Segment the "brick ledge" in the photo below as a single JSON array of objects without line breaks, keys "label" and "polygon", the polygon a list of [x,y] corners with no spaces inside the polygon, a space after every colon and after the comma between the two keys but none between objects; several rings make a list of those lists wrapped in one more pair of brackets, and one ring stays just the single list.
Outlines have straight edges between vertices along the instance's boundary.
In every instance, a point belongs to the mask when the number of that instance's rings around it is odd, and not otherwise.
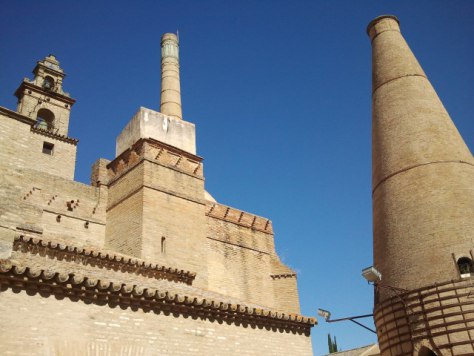
[{"label": "brick ledge", "polygon": [[144,310],[165,313],[170,312],[185,316],[194,316],[213,321],[215,320],[237,325],[252,325],[274,331],[285,331],[310,336],[310,330],[317,322],[315,318],[307,317],[297,314],[287,314],[268,309],[253,308],[238,304],[233,304],[184,295],[172,294],[151,288],[99,280],[46,270],[15,266],[5,260],[0,260],[0,286],[15,289],[26,289],[31,293],[51,294],[56,296],[67,297],[73,300],[79,299],[89,303],[94,303],[100,305],[138,307]]}]

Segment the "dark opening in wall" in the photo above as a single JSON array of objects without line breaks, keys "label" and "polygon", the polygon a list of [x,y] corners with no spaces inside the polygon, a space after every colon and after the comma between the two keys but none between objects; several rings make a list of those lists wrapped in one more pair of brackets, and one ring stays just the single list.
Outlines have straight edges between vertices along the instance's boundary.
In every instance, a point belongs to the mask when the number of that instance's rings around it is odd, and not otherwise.
[{"label": "dark opening in wall", "polygon": [[37,120],[35,127],[38,128],[45,130],[52,131],[54,130],[54,124],[55,118],[54,114],[50,110],[43,108],[41,108],[38,112],[36,122]]},{"label": "dark opening in wall", "polygon": [[471,276],[470,275],[473,271],[473,266],[472,261],[470,258],[466,257],[462,257],[457,260],[457,264],[459,269],[459,272],[462,278],[467,277]]},{"label": "dark opening in wall", "polygon": [[435,353],[431,350],[426,347],[423,346],[420,350],[419,354],[417,355],[422,356],[437,356],[436,353]]},{"label": "dark opening in wall", "polygon": [[43,147],[42,152],[45,154],[52,155],[53,153],[54,148],[54,144],[47,142],[43,142]]},{"label": "dark opening in wall", "polygon": [[166,253],[166,239],[167,238],[163,237],[161,239],[161,253],[164,254]]},{"label": "dark opening in wall", "polygon": [[43,85],[43,89],[48,90],[46,91],[51,91],[53,90],[55,85],[54,83],[54,79],[52,77],[48,76],[47,75],[44,79]]}]

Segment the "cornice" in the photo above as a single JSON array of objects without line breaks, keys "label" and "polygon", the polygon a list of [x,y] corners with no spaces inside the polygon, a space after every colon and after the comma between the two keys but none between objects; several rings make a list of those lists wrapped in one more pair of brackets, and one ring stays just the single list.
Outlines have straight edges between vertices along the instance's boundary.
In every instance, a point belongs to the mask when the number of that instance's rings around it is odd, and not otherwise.
[{"label": "cornice", "polygon": [[206,208],[206,216],[227,222],[271,235],[273,235],[273,229],[271,220],[246,212],[221,204],[212,202],[208,202]]},{"label": "cornice", "polygon": [[17,112],[0,106],[0,114],[2,114],[6,116],[16,120],[27,124],[32,125],[36,124],[36,120],[20,114]]},{"label": "cornice", "polygon": [[0,260],[0,284],[3,288],[22,289],[28,290],[28,294],[39,293],[43,296],[54,295],[60,298],[67,297],[72,300],[81,300],[87,303],[102,305],[141,308],[142,310],[178,314],[186,317],[190,316],[204,318],[211,321],[217,321],[237,325],[252,325],[274,331],[283,331],[309,335],[311,329],[316,323],[316,319],[295,314],[287,314],[267,309],[254,308],[239,304],[226,303],[208,299],[170,293],[140,286],[106,281],[47,270],[16,266],[5,260]]},{"label": "cornice", "polygon": [[175,282],[179,282],[191,285],[196,275],[196,273],[163,266],[156,264],[148,263],[142,260],[120,256],[102,251],[75,247],[51,241],[21,235],[15,237],[13,244],[13,249],[24,253],[43,254],[51,257],[60,258],[69,257],[66,259],[74,261],[79,260],[83,263],[97,265],[109,269],[116,269],[122,271],[144,276],[149,278],[164,279]]},{"label": "cornice", "polygon": [[74,138],[69,137],[64,135],[57,134],[51,131],[32,126],[31,129],[32,132],[48,137],[56,139],[60,141],[61,141],[75,145],[79,142],[79,140]]},{"label": "cornice", "polygon": [[150,138],[141,138],[130,147],[106,165],[108,173],[108,186],[112,185],[115,181],[121,177],[140,163],[145,160],[152,163],[160,165],[204,181],[202,169],[202,158],[198,156],[194,155],[175,147]]},{"label": "cornice", "polygon": [[281,279],[292,278],[296,279],[297,278],[297,274],[295,273],[287,273],[283,274],[274,274],[269,276],[273,279]]},{"label": "cornice", "polygon": [[24,81],[23,81],[15,92],[14,94],[17,98],[21,98],[24,94],[22,90],[27,89],[34,91],[43,95],[51,97],[68,104],[72,107],[76,101],[76,100],[68,96],[52,91],[46,91],[44,90],[40,87],[31,83]]}]

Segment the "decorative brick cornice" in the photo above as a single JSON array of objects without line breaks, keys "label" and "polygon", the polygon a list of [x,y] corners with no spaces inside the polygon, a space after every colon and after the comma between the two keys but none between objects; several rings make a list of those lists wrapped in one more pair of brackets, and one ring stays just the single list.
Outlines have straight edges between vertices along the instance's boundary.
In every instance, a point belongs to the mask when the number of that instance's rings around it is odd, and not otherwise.
[{"label": "decorative brick cornice", "polygon": [[159,291],[155,289],[100,280],[63,273],[26,267],[18,267],[4,260],[0,260],[0,286],[8,288],[24,289],[31,293],[41,293],[41,295],[54,295],[60,297],[67,297],[73,300],[81,300],[99,305],[120,306],[127,307],[131,306],[150,311],[178,314],[185,316],[192,316],[239,325],[253,325],[275,331],[286,331],[310,336],[310,330],[316,323],[316,319],[295,314],[286,314],[272,310],[248,307],[244,305],[228,303]]},{"label": "decorative brick cornice", "polygon": [[61,141],[69,143],[75,145],[80,141],[77,139],[55,133],[53,131],[47,130],[32,126],[31,129],[32,132],[48,137]]},{"label": "decorative brick cornice", "polygon": [[208,202],[208,204],[206,207],[206,215],[210,217],[228,222],[255,230],[265,233],[273,235],[273,230],[271,220],[251,214],[231,207],[216,203],[212,202]]},{"label": "decorative brick cornice", "polygon": [[24,94],[24,90],[27,89],[38,93],[43,95],[48,96],[60,101],[64,102],[68,104],[72,107],[76,101],[76,100],[66,95],[57,92],[51,91],[46,91],[44,90],[40,87],[32,83],[25,81],[23,81],[15,92],[14,95],[20,99]]},{"label": "decorative brick cornice", "polygon": [[274,274],[269,276],[273,279],[281,279],[292,278],[296,279],[297,278],[297,274],[295,273],[287,273],[283,274]]},{"label": "decorative brick cornice", "polygon": [[142,138],[122,153],[107,165],[109,185],[111,184],[118,178],[144,160],[164,166],[199,179],[203,179],[202,158],[198,156],[194,155],[175,147],[150,138],[144,139]]},{"label": "decorative brick cornice", "polygon": [[70,261],[78,261],[84,264],[91,264],[100,266],[109,269],[113,269],[145,276],[149,278],[164,279],[175,282],[179,282],[191,285],[196,275],[196,273],[158,265],[146,262],[142,260],[132,258],[128,258],[101,251],[75,247],[51,241],[21,235],[14,238],[13,250],[26,253],[47,255],[51,257],[62,258],[66,257]]}]

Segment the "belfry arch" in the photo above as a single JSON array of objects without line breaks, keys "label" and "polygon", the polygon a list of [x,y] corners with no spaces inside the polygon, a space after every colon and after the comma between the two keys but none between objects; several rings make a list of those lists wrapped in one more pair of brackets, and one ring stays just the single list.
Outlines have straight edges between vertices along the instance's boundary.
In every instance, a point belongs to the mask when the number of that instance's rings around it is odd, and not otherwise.
[{"label": "belfry arch", "polygon": [[54,130],[55,124],[55,116],[53,112],[47,109],[43,108],[38,111],[36,119],[36,127],[42,129],[44,129],[50,131]]}]

